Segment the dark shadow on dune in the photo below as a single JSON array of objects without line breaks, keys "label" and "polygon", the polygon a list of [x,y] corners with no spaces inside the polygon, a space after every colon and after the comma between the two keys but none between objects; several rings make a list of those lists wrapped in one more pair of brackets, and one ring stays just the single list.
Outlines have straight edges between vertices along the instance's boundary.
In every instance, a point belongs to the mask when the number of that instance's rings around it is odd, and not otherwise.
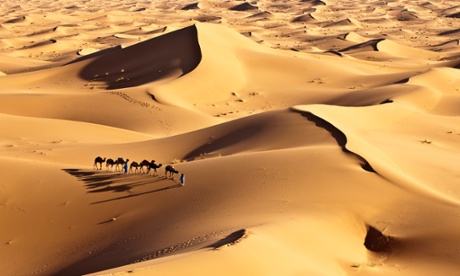
[{"label": "dark shadow on dune", "polygon": [[378,43],[384,40],[386,40],[382,38],[378,39],[375,39],[361,43],[339,50],[339,52],[347,52],[349,53],[363,51],[367,48],[371,48],[374,51],[378,51],[377,44],[378,46]]},{"label": "dark shadow on dune", "polygon": [[393,103],[393,100],[391,99],[387,99],[381,102],[380,103],[380,104],[384,104]]},{"label": "dark shadow on dune", "polygon": [[72,63],[90,59],[91,61],[83,67],[79,74],[81,78],[90,82],[104,83],[108,89],[126,88],[145,84],[163,79],[172,76],[181,76],[190,72],[196,68],[201,61],[202,56],[196,26],[193,25],[176,31],[171,32],[149,40],[141,42],[125,48],[117,47],[112,48],[75,60]]},{"label": "dark shadow on dune", "polygon": [[86,55],[76,59],[66,64],[71,64],[80,62],[85,60],[99,57],[110,54],[110,53],[123,50],[121,46],[116,46],[114,47],[105,49],[95,52],[91,54]]},{"label": "dark shadow on dune", "polygon": [[353,25],[353,24],[350,19],[343,19],[345,20],[341,20],[336,22],[332,22],[325,25],[324,27],[328,27],[341,26],[346,26]]},{"label": "dark shadow on dune", "polygon": [[54,27],[50,29],[46,29],[38,31],[36,31],[32,33],[25,35],[28,37],[29,37],[45,34],[54,32],[58,29],[57,25],[56,27]]},{"label": "dark shadow on dune", "polygon": [[21,49],[31,49],[44,46],[56,43],[58,41],[55,39],[51,39],[49,40],[33,44],[28,46],[25,46]]},{"label": "dark shadow on dune", "polygon": [[[72,169],[63,169],[63,171],[83,182],[88,190],[88,193],[96,192],[105,193],[110,196],[108,199],[90,203],[93,205],[99,204],[132,198],[182,187],[181,184],[176,183],[173,179],[166,178],[165,176],[158,177],[150,176],[146,174],[127,174],[102,170],[89,170],[70,168]],[[107,258],[108,254],[113,254],[114,251],[124,250],[114,243],[113,248],[102,248],[93,254],[89,254],[73,260],[66,267],[62,267],[60,271],[56,271],[51,275],[64,275],[68,276],[79,275],[84,275],[111,268],[129,264],[140,260],[144,255],[134,255],[125,256],[118,258]],[[117,221],[117,217],[109,218],[96,224],[101,227]],[[138,192],[128,190],[134,187],[144,185]],[[154,187],[144,184],[160,184],[161,186]],[[111,185],[107,185],[107,181],[111,181]],[[116,197],[111,197],[114,193]]]},{"label": "dark shadow on dune", "polygon": [[222,18],[217,16],[205,15],[200,15],[202,16],[198,16],[193,19],[200,22],[211,22],[219,20],[223,19]]},{"label": "dark shadow on dune", "polygon": [[265,11],[264,12],[260,12],[246,17],[247,18],[252,18],[267,19],[272,16],[274,15],[269,12]]},{"label": "dark shadow on dune", "polygon": [[180,9],[182,10],[190,10],[199,9],[198,4],[200,3],[196,2],[194,3],[192,3],[185,6]]},{"label": "dark shadow on dune", "polygon": [[418,16],[414,13],[407,10],[403,10],[396,16],[396,20],[404,22],[416,20],[418,19]]},{"label": "dark shadow on dune", "polygon": [[104,187],[113,183],[118,179],[118,181],[123,178],[123,174],[118,172],[117,173],[105,171],[98,170],[92,171],[83,170],[79,169],[62,169],[67,173],[75,177],[79,180],[84,182],[86,187],[89,191],[91,193],[95,191],[94,189],[97,189],[104,186]]},{"label": "dark shadow on dune", "polygon": [[322,5],[326,5],[326,3],[320,0],[301,0],[300,2],[304,3],[309,2],[311,2],[309,3],[313,6]]},{"label": "dark shadow on dune", "polygon": [[409,82],[410,78],[405,78],[403,79],[402,79],[394,83],[395,84],[404,84]]},{"label": "dark shadow on dune", "polygon": [[460,29],[456,28],[458,29],[448,30],[450,31],[444,31],[437,34],[441,36],[452,35],[458,35],[460,33]]},{"label": "dark shadow on dune", "polygon": [[138,8],[132,11],[135,12],[139,12],[147,10],[148,9],[141,7],[143,8]]},{"label": "dark shadow on dune", "polygon": [[446,17],[451,18],[456,18],[456,19],[460,18],[460,12],[458,12],[451,14],[446,16]]},{"label": "dark shadow on dune", "polygon": [[323,119],[309,112],[296,111],[299,112],[310,121],[314,123],[318,127],[322,128],[328,131],[337,142],[344,152],[351,154],[357,157],[361,163],[361,167],[366,171],[376,173],[376,172],[368,162],[368,161],[358,154],[351,151],[346,148],[347,139],[346,135],[337,128],[330,123]]},{"label": "dark shadow on dune", "polygon": [[241,229],[237,231],[236,231],[214,243],[206,247],[216,249],[225,245],[230,245],[235,243],[239,240],[243,238],[247,233],[245,229]]},{"label": "dark shadow on dune", "polygon": [[346,136],[343,133],[328,122],[317,116],[316,116],[309,112],[302,112],[302,116],[306,117],[309,121],[313,122],[316,126],[327,130],[337,142],[339,146],[341,146],[344,150],[348,152],[349,151],[345,149],[345,147],[347,140]]},{"label": "dark shadow on dune", "polygon": [[327,54],[331,54],[339,57],[343,57],[343,54],[337,51],[333,50],[329,50],[322,53]]},{"label": "dark shadow on dune", "polygon": [[364,243],[365,247],[369,250],[373,252],[381,253],[384,252],[389,252],[391,251],[392,245],[394,239],[392,237],[386,236],[380,231],[372,226],[368,226],[367,228],[367,232]]},{"label": "dark shadow on dune", "polygon": [[11,24],[23,22],[26,18],[25,16],[21,16],[14,18],[3,22],[3,24]]},{"label": "dark shadow on dune", "polygon": [[249,3],[245,2],[246,3],[239,4],[230,8],[230,10],[235,11],[243,11],[258,10],[258,7],[256,6],[254,6]]},{"label": "dark shadow on dune", "polygon": [[294,19],[290,21],[294,23],[299,22],[309,22],[317,20],[310,14],[303,14],[305,15],[298,16],[294,18]]},{"label": "dark shadow on dune", "polygon": [[136,193],[132,191],[133,188],[158,182],[161,182],[169,179],[162,177],[156,177],[145,174],[125,174],[121,172],[115,172],[100,170],[91,171],[78,169],[62,169],[66,172],[84,183],[88,193],[129,193],[125,196],[120,196],[92,203],[95,204],[124,199],[162,191],[181,186],[180,184],[176,184],[161,188]]},{"label": "dark shadow on dune", "polygon": [[148,191],[139,193],[133,193],[126,196],[119,197],[101,201],[94,202],[91,204],[97,204],[109,202],[119,200],[136,197],[148,194],[164,191],[171,189],[176,188],[182,187],[181,184],[176,184],[165,187]]},{"label": "dark shadow on dune", "polygon": [[97,172],[88,171],[85,171],[78,169],[64,169],[62,170],[78,178],[82,177],[91,176],[89,175],[93,175]]}]

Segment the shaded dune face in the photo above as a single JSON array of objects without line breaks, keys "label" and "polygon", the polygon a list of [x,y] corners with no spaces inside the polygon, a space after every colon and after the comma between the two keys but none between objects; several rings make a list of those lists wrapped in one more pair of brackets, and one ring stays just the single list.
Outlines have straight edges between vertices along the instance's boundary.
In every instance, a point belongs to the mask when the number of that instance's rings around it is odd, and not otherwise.
[{"label": "shaded dune face", "polygon": [[360,162],[362,168],[366,171],[375,173],[375,171],[367,160],[358,154],[351,151],[346,148],[347,138],[345,134],[328,122],[319,117],[318,117],[311,113],[307,112],[308,113],[301,114],[305,117],[310,121],[315,123],[317,127],[323,128],[330,133],[332,137],[336,139],[337,143],[342,149],[346,153],[354,155]]},{"label": "shaded dune face", "polygon": [[[100,82],[110,89],[124,88],[138,86],[171,77],[178,77],[187,74],[197,67],[200,62],[202,57],[197,35],[197,31],[195,26],[191,26],[126,48],[117,47],[82,58],[78,61],[89,59],[92,60],[80,71],[79,76],[85,80],[92,82]],[[138,53],[145,53],[142,56]]]},{"label": "shaded dune face", "polygon": [[[422,4],[405,0],[379,1],[259,0],[115,1],[88,1],[75,4],[67,1],[24,1],[19,5],[7,0],[0,2],[5,17],[0,25],[0,114],[0,216],[5,226],[0,228],[0,255],[9,257],[0,267],[3,275],[194,275],[458,275],[460,244],[460,172],[458,164],[460,153],[460,68],[459,32],[460,1],[433,1]],[[163,165],[157,174],[131,170],[125,173],[106,164],[120,156],[131,161],[155,160]],[[186,182],[165,174],[168,164],[187,178]]]},{"label": "shaded dune face", "polygon": [[367,232],[364,243],[365,247],[370,251],[375,252],[387,252],[391,251],[392,241],[393,243],[393,239],[394,238],[385,236],[382,232],[375,228],[371,226],[368,226]]}]

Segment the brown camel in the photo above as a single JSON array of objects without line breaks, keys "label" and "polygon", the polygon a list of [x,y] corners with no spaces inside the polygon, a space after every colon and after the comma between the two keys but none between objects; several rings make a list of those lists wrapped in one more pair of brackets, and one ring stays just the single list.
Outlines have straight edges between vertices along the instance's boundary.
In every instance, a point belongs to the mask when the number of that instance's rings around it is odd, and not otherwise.
[{"label": "brown camel", "polygon": [[152,161],[149,165],[147,173],[151,174],[150,173],[150,170],[153,169],[153,176],[158,176],[158,174],[157,169],[163,166],[162,165],[161,163],[157,165],[153,159]]},{"label": "brown camel", "polygon": [[[94,166],[96,169],[97,170],[101,170],[102,168],[102,162],[103,164],[106,160],[105,156],[104,158],[102,158],[99,156],[95,158],[94,162]],[[98,169],[98,165],[99,163],[99,167]]]},{"label": "brown camel", "polygon": [[118,172],[120,170],[119,166],[121,166],[121,170],[123,169],[123,165],[129,161],[129,159],[126,159],[126,162],[123,158],[119,157],[117,158],[119,159],[115,160],[115,167]]},{"label": "brown camel", "polygon": [[151,162],[155,162],[155,160],[152,160],[150,163],[149,161],[144,159],[141,163],[140,161],[140,168],[143,173],[144,173],[143,169],[144,165],[147,169],[147,172],[149,172],[149,167],[151,163]]},{"label": "brown camel", "polygon": [[107,158],[106,165],[107,170],[109,170],[109,166],[110,166],[110,170],[113,170],[113,166],[115,165],[115,161],[113,159],[109,158],[108,160]]},{"label": "brown camel", "polygon": [[132,172],[132,169],[135,168],[134,172],[136,173],[140,167],[139,163],[138,163],[134,161],[130,164],[130,172]]},{"label": "brown camel", "polygon": [[165,176],[168,177],[168,173],[170,178],[174,178],[174,174],[178,174],[180,172],[178,171],[171,165],[167,165],[165,168]]}]

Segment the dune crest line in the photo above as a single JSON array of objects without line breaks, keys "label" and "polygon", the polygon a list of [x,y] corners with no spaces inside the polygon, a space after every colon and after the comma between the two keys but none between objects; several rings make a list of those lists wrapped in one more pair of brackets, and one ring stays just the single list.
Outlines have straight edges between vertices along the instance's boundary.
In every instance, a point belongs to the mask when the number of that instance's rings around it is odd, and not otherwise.
[{"label": "dune crest line", "polygon": [[449,197],[444,194],[425,185],[420,181],[407,174],[387,155],[379,149],[359,136],[359,134],[353,133],[353,129],[345,129],[346,123],[340,128],[335,125],[331,119],[325,119],[326,115],[320,116],[321,112],[321,105],[305,106],[293,107],[293,109],[304,114],[306,118],[315,122],[317,126],[325,129],[330,132],[337,142],[342,148],[344,152],[350,153],[357,157],[361,164],[361,167],[366,171],[375,173],[404,189],[416,192],[426,197],[432,198],[433,197],[440,201],[450,205],[456,206],[460,205],[459,201]]}]

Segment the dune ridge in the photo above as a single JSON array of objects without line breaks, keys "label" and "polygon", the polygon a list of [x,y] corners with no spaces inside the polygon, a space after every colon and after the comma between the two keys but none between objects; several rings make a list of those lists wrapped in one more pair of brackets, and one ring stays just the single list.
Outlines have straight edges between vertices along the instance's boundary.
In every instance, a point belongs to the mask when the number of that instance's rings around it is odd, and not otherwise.
[{"label": "dune ridge", "polygon": [[[460,197],[458,164],[460,131],[459,126],[460,53],[457,22],[460,2],[435,0],[421,3],[410,1],[237,1],[198,0],[162,1],[23,1],[1,1],[0,44],[0,216],[4,224],[0,231],[0,255],[9,257],[0,266],[3,275],[448,275],[458,275]],[[132,162],[155,161],[156,169],[111,167],[105,161],[121,157]],[[164,167],[171,164],[178,173],[168,178]],[[97,155],[105,160],[100,168],[95,165]],[[184,173],[185,186],[178,178]]]}]

